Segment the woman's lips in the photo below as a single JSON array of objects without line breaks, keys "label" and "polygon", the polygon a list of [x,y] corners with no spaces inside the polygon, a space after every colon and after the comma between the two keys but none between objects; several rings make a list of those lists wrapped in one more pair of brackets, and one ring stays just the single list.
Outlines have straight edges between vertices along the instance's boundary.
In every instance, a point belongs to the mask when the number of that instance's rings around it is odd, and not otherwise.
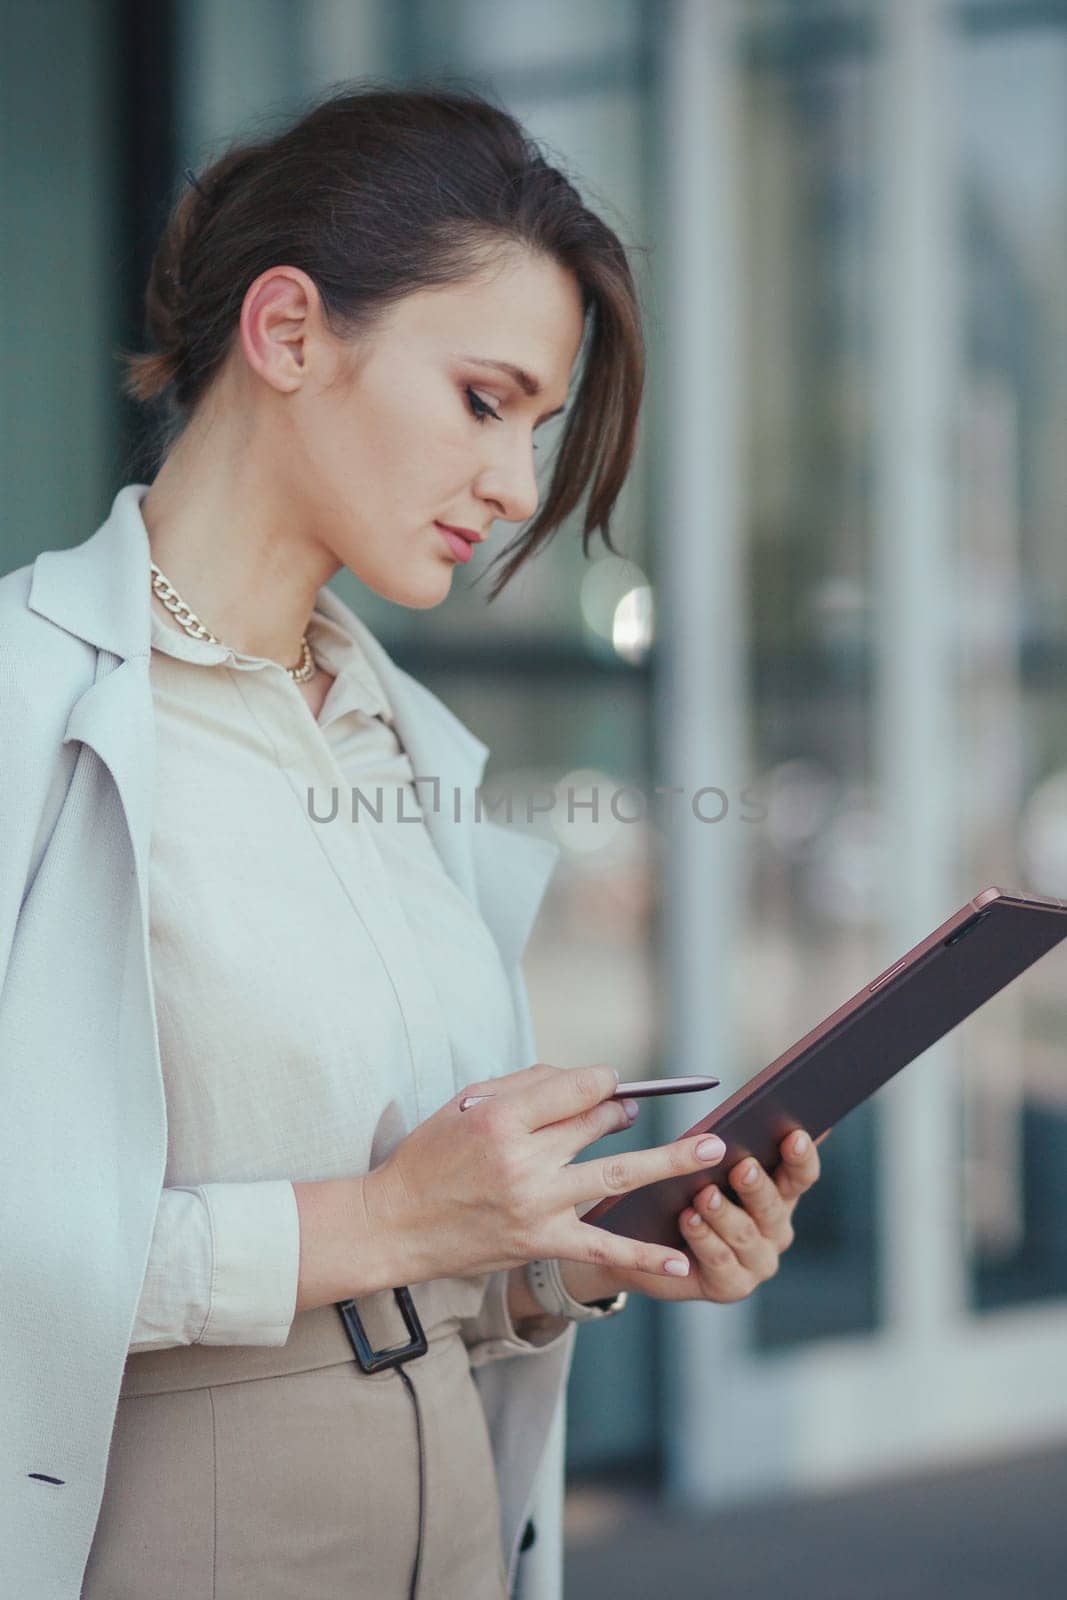
[{"label": "woman's lips", "polygon": [[463,563],[468,562],[471,558],[474,544],[439,523],[435,522],[435,526],[442,535],[457,560]]}]

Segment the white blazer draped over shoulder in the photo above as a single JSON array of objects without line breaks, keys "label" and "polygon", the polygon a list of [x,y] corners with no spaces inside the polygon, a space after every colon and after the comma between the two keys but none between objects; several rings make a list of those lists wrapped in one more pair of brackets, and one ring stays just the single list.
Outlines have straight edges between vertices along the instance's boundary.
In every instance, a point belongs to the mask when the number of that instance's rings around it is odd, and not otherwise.
[{"label": "white blazer draped over shoulder", "polygon": [[[148,895],[155,729],[150,674],[150,551],[138,508],[145,486],[131,483],[117,493],[107,518],[92,536],[70,549],[50,550],[0,580],[0,1278],[0,1594],[44,1600],[77,1600],[103,1496],[111,1432],[164,1179],[168,1130],[149,957]],[[418,789],[427,825],[448,875],[479,911],[499,950],[515,1006],[516,1060],[500,1063],[501,1074],[531,1065],[537,1056],[520,959],[559,853],[557,846],[473,817],[473,800],[489,751],[431,692],[398,667],[369,630],[326,586],[315,603],[356,635],[381,681],[416,776],[440,781],[439,805]],[[576,1330],[573,1325],[542,1346],[486,1341],[472,1370],[487,1417],[500,1489],[503,1545],[515,1600],[560,1600],[565,1394]],[[529,1518],[536,1534],[527,1552],[518,1551]]]}]

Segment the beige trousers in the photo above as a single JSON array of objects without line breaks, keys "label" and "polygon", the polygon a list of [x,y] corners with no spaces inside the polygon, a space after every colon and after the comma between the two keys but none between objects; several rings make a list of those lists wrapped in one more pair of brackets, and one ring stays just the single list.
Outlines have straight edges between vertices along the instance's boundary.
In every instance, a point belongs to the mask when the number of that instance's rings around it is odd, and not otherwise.
[{"label": "beige trousers", "polygon": [[[364,1374],[355,1357],[340,1315],[332,1305],[298,1314],[285,1347],[181,1346],[128,1357],[110,1453],[104,1497],[82,1589],[82,1600],[410,1600],[419,1522],[419,1453],[414,1402],[396,1368]],[[418,1600],[507,1600],[494,1461],[481,1404],[458,1330],[458,1315],[472,1315],[471,1283],[446,1278],[411,1288],[430,1348],[402,1366],[418,1396],[423,1432],[424,1520]],[[408,1343],[408,1335],[391,1290],[357,1302],[375,1349]]]}]

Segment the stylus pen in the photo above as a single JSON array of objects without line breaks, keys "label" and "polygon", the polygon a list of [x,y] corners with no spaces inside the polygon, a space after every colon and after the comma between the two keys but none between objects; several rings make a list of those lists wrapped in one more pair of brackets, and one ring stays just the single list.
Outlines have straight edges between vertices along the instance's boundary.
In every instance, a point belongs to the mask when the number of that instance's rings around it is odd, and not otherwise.
[{"label": "stylus pen", "polygon": [[[648,1080],[641,1080],[628,1084],[620,1084],[615,1092],[607,1098],[617,1100],[701,1091],[717,1087],[721,1081],[716,1077],[696,1075]],[[478,1102],[493,1096],[486,1094],[464,1096],[458,1109],[465,1111]]]}]

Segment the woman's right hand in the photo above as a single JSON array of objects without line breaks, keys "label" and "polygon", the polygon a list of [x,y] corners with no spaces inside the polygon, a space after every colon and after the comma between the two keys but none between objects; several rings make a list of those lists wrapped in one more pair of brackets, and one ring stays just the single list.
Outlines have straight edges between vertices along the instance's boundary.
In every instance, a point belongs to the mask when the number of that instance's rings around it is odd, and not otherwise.
[{"label": "woman's right hand", "polygon": [[[474,1276],[540,1258],[555,1258],[648,1272],[665,1272],[678,1262],[688,1274],[689,1260],[684,1252],[618,1236],[581,1221],[575,1209],[668,1177],[706,1170],[723,1158],[723,1142],[715,1137],[711,1151],[698,1156],[699,1135],[656,1148],[626,1152],[572,1164],[572,1157],[597,1139],[632,1125],[623,1104],[610,1098],[618,1088],[618,1073],[604,1064],[565,1070],[540,1062],[519,1072],[468,1085],[400,1141],[387,1159],[362,1178],[367,1219],[376,1232],[389,1231],[396,1241],[402,1282],[409,1284],[445,1276]],[[464,1112],[458,1109],[464,1096],[482,1093],[488,1097]]]}]

